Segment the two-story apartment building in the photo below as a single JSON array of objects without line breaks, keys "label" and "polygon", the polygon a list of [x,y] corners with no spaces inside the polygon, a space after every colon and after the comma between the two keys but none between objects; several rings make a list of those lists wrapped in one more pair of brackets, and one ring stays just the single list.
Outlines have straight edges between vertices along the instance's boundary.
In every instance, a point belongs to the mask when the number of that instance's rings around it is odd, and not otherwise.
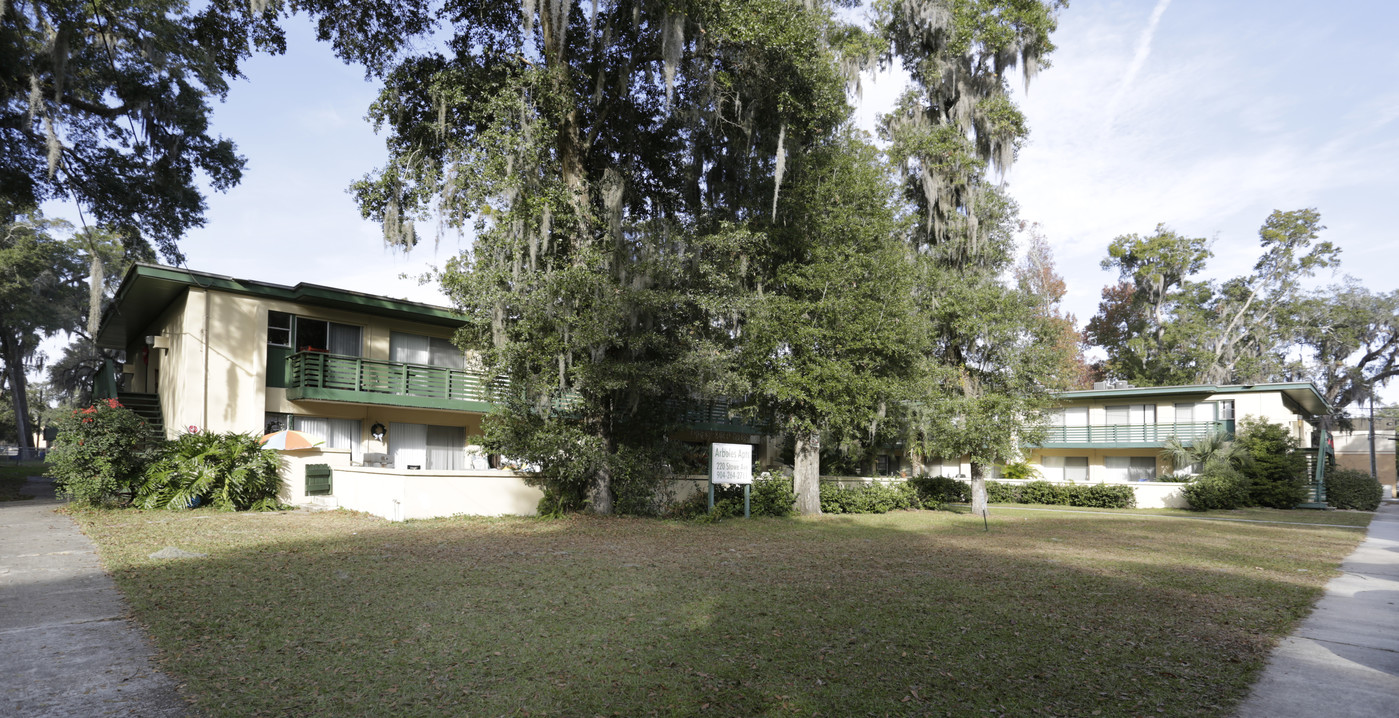
[{"label": "two-story apartment building", "polygon": [[1069,481],[1149,481],[1173,473],[1189,472],[1189,467],[1174,467],[1160,455],[1171,437],[1187,443],[1221,431],[1232,437],[1239,422],[1248,417],[1283,425],[1303,449],[1315,448],[1316,418],[1329,410],[1324,400],[1311,383],[1277,383],[1252,385],[1137,387],[1120,384],[1099,383],[1094,389],[1059,393],[1060,408],[1053,414],[1047,437],[1041,445],[1032,448],[1028,457],[1046,479]]},{"label": "two-story apartment building", "polygon": [[[289,501],[309,501],[303,465],[326,464],[334,471],[330,484],[309,491],[332,495],[331,503],[394,518],[470,513],[477,514],[532,514],[541,494],[478,449],[482,418],[491,408],[486,389],[494,379],[483,375],[450,339],[463,320],[452,309],[309,284],[287,286],[141,263],[130,268],[103,319],[98,346],[124,352],[121,400],[162,424],[167,437],[188,431],[266,433],[289,427],[324,439],[315,450],[285,453]],[[694,420],[679,440],[760,443],[756,430],[731,420],[722,406],[690,407]]]},{"label": "two-story apartment building", "polygon": [[[290,427],[324,439],[316,450],[285,453],[288,501],[323,501],[392,518],[471,514],[533,514],[541,493],[478,448],[482,419],[491,408],[486,390],[491,381],[450,341],[462,318],[451,309],[310,284],[286,286],[142,263],[130,268],[103,320],[98,345],[124,352],[121,400],[160,422],[169,437],[188,431],[264,433]],[[1060,405],[1044,443],[1026,449],[1044,479],[1063,481],[1147,481],[1187,468],[1170,466],[1159,456],[1168,439],[1192,440],[1220,431],[1231,433],[1246,416],[1286,425],[1302,448],[1315,447],[1314,420],[1328,408],[1309,382],[1237,386],[1130,387],[1116,384],[1058,394]],[[698,442],[717,441],[755,444],[755,459],[775,463],[779,442],[729,418],[725,406],[689,406],[688,429],[674,439]],[[927,461],[914,472],[966,477],[971,469],[965,458]],[[307,486],[305,465],[331,466],[334,479]]]}]

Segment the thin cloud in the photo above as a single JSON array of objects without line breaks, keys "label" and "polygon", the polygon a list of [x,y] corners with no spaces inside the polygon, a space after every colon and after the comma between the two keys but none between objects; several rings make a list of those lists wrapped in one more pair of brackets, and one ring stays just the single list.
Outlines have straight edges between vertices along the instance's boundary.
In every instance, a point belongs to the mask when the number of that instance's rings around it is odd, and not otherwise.
[{"label": "thin cloud", "polygon": [[1116,116],[1118,106],[1132,87],[1138,74],[1148,58],[1158,25],[1171,0],[1158,0],[1147,25],[1139,38],[1134,55],[1119,84],[1118,88],[1105,109],[1104,120],[1100,134],[1105,134],[1110,130]]}]

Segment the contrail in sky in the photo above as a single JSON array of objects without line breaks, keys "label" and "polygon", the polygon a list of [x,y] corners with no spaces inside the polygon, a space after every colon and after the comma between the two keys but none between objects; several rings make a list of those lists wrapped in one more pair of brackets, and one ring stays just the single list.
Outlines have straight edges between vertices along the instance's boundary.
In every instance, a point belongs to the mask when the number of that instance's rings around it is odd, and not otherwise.
[{"label": "contrail in sky", "polygon": [[1171,0],[1158,0],[1147,25],[1138,40],[1135,53],[1124,74],[1117,90],[1108,103],[1104,117],[1102,135],[1111,129],[1119,104],[1130,89],[1150,53],[1151,45],[1158,25]]}]

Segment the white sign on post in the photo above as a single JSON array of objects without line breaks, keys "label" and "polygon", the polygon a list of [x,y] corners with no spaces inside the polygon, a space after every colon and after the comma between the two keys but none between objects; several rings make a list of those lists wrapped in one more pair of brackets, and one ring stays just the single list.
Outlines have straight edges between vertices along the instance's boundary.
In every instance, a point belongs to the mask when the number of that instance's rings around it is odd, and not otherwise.
[{"label": "white sign on post", "polygon": [[712,484],[731,484],[742,485],[751,484],[753,480],[752,467],[752,444],[743,444],[712,443],[710,447],[710,479]]}]

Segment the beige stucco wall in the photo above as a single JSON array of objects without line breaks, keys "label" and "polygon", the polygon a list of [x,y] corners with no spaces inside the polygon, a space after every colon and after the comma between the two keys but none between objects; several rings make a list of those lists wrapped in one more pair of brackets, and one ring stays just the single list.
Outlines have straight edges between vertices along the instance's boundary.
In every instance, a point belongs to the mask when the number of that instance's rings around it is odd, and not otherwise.
[{"label": "beige stucco wall", "polygon": [[313,449],[278,452],[281,458],[283,485],[279,496],[285,502],[297,505],[308,504],[310,500],[305,491],[305,464],[329,464],[336,472],[351,465],[351,455],[349,451],[318,448]]},{"label": "beige stucco wall", "polygon": [[[265,356],[265,313],[261,325],[256,324],[257,302],[221,292],[210,292],[194,286],[178,298],[127,348],[129,365],[135,367],[128,384],[129,391],[159,394],[168,436],[175,436],[197,426],[200,431],[247,432],[261,429],[263,369],[258,359]],[[161,336],[169,345],[168,349],[150,348],[147,359],[142,359],[146,336]]]},{"label": "beige stucco wall", "polygon": [[339,507],[368,513],[392,520],[416,519],[462,515],[498,516],[503,515],[535,516],[543,491],[526,484],[522,478],[509,471],[400,472],[395,470],[363,467],[335,468],[333,476],[333,493]]},{"label": "beige stucco wall", "polygon": [[1235,417],[1241,423],[1246,419],[1260,419],[1285,426],[1301,448],[1312,448],[1312,425],[1288,407],[1282,392],[1266,392],[1219,395],[1211,399],[1233,399],[1235,403]]}]

